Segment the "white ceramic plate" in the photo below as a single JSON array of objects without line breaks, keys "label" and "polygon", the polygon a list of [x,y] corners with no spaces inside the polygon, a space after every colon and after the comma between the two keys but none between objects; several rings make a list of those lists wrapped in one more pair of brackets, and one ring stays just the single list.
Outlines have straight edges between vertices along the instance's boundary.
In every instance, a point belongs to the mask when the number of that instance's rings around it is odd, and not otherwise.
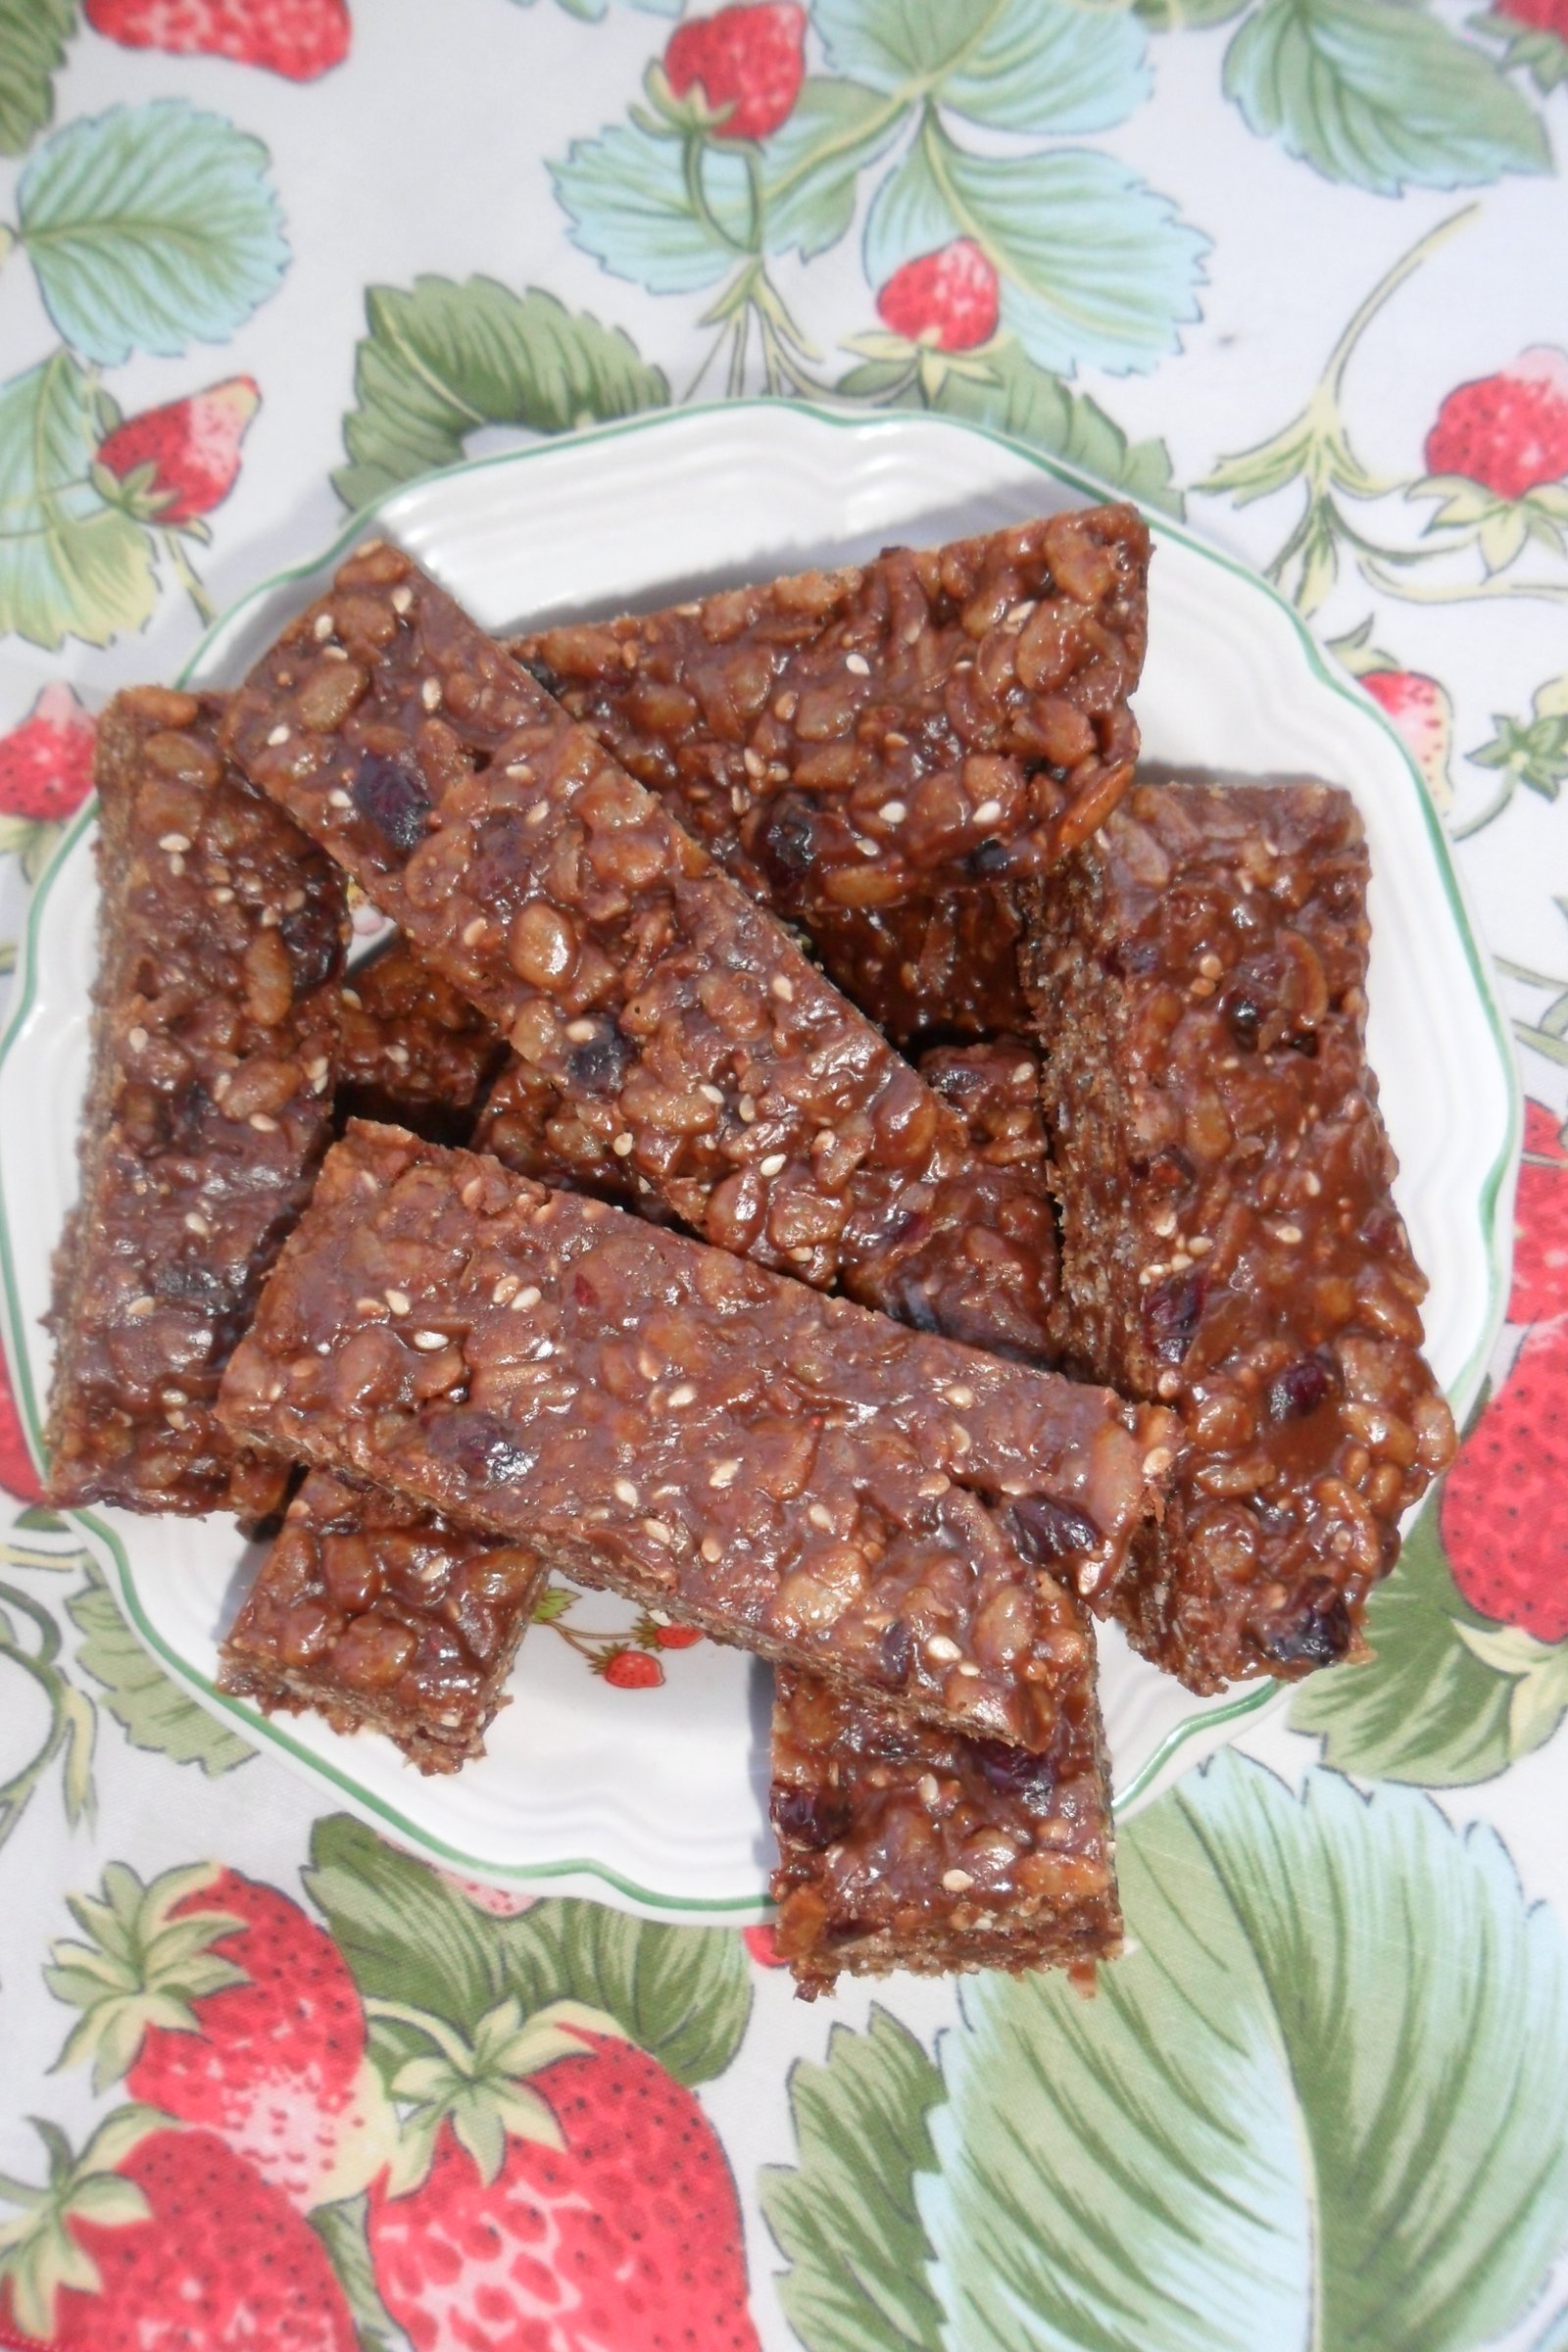
[{"label": "white ceramic plate", "polygon": [[[766,1677],[743,1656],[708,1645],[662,1653],[663,1687],[624,1690],[590,1675],[582,1653],[551,1627],[533,1631],[484,1760],[453,1778],[423,1779],[377,1736],[340,1737],[312,1717],[271,1721],[214,1690],[218,1640],[241,1588],[242,1548],[227,1521],[145,1520],[106,1510],[79,1517],[140,1637],[196,1697],[371,1822],[447,1866],[482,1879],[595,1894],[659,1917],[761,1917],[765,1909]],[[1308,770],[1348,783],[1367,817],[1374,865],[1371,1048],[1401,1166],[1398,1198],[1432,1285],[1427,1326],[1435,1365],[1459,1409],[1472,1399],[1501,1313],[1516,1113],[1511,1055],[1439,824],[1399,741],[1367,699],[1329,669],[1293,613],[1261,581],[1170,522],[1156,523],[1150,659],[1136,704],[1149,755],[1254,771]],[[852,416],[756,401],[662,416],[460,466],[398,492],[373,513],[374,528],[410,549],[485,625],[663,604],[723,584],[871,553],[892,539],[931,544],[1099,495],[1096,484],[996,436],[937,418]],[[13,1373],[35,1446],[51,1353],[42,1327],[50,1255],[75,1187],[75,1131],[85,1069],[96,913],[87,811],[36,891],[12,1024],[0,1057],[0,1248]],[[1203,1703],[1131,1655],[1116,1635],[1101,1636],[1103,1698],[1120,1807],[1135,1803],[1271,1701],[1269,1684]],[[198,683],[233,683],[366,528],[364,516],[318,562],[263,583],[208,634],[188,673]],[[582,1596],[566,1624],[603,1637],[629,1628],[634,1612],[612,1597]]]}]

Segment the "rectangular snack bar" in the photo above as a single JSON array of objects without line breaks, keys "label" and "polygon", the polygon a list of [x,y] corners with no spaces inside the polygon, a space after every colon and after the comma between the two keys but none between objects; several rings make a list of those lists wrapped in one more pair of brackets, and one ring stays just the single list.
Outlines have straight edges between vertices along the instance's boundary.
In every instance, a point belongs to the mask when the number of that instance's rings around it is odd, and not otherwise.
[{"label": "rectangular snack bar", "polygon": [[234,1435],[380,1486],[467,1527],[537,1547],[581,1582],[608,1586],[708,1632],[922,1714],[1028,1745],[1050,1738],[1060,1677],[1079,1657],[1075,1616],[1055,1575],[1089,1586],[1113,1578],[1168,1465],[1169,1415],[901,1327],[606,1205],[512,1176],[491,1158],[437,1150],[394,1129],[356,1124],[332,1153],[225,1379],[221,1414]]},{"label": "rectangular snack bar", "polygon": [[933,550],[890,549],[865,565],[792,575],[647,615],[542,630],[517,642],[516,655],[640,782],[669,799],[683,824],[756,895],[769,896],[808,925],[815,909],[896,907],[938,887],[1043,872],[1101,822],[1130,782],[1139,740],[1127,701],[1139,679],[1147,641],[1148,528],[1132,507],[1109,506],[1058,514]]},{"label": "rectangular snack bar", "polygon": [[899,1968],[927,1973],[1087,1965],[1119,1951],[1122,1926],[1113,1874],[1113,1833],[1091,1635],[1081,1622],[1078,1669],[1057,1681],[1055,1723],[1040,1753],[898,1716],[791,1670],[777,1671],[772,1725],[772,1820],[780,1853],[771,1888],[778,1907],[777,1942],[804,1998],[831,1990],[839,1973],[877,1975]]},{"label": "rectangular snack bar", "polygon": [[472,1002],[685,1225],[712,1243],[946,1335],[1040,1362],[1050,1359],[1054,1294],[1054,1223],[1035,1190],[1005,1169],[974,1167],[958,1120],[800,953],[781,924],[712,864],[671,816],[393,547],[372,542],[341,569],[331,594],[291,626],[232,702],[228,738],[246,770],[327,847],[430,962]]},{"label": "rectangular snack bar", "polygon": [[1070,1360],[1086,1375],[1176,1407],[1185,1432],[1163,1523],[1139,1539],[1125,1579],[1096,1595],[1123,1621],[1135,1645],[1201,1692],[1234,1676],[1300,1674],[1356,1652],[1365,1593],[1397,1556],[1399,1518],[1447,1462],[1454,1444],[1450,1414],[1421,1354],[1423,1282],[1391,1192],[1395,1164],[1364,1054],[1367,855],[1361,822],[1347,793],[1314,780],[1220,783],[1170,778],[1139,783],[1100,837],[1085,846],[1031,906],[1024,966],[1048,1046],[1044,1095],[1063,1218],[1064,1308]]},{"label": "rectangular snack bar", "polygon": [[220,1689],[256,1699],[266,1712],[317,1710],[340,1731],[367,1727],[384,1732],[424,1773],[451,1772],[483,1751],[485,1730],[500,1705],[511,1664],[547,1578],[533,1552],[459,1530],[440,1517],[315,1469],[301,1488],[222,1647]]},{"label": "rectangular snack bar", "polygon": [[220,1375],[284,1236],[302,1208],[329,1134],[341,965],[347,930],[342,883],[331,861],[221,758],[216,738],[222,699],[142,687],[117,696],[98,729],[100,952],[79,1200],[57,1254],[52,1319],[59,1345],[50,1413],[51,1495],[63,1505],[101,1500],[133,1510],[262,1515],[280,1503],[286,1472],[231,1446],[212,1412]]},{"label": "rectangular snack bar", "polygon": [[446,979],[423,963],[401,938],[355,968],[342,990],[337,1107],[341,1115],[385,1119],[410,1126],[436,1141],[466,1142],[477,1102],[508,1050],[496,1030]]}]

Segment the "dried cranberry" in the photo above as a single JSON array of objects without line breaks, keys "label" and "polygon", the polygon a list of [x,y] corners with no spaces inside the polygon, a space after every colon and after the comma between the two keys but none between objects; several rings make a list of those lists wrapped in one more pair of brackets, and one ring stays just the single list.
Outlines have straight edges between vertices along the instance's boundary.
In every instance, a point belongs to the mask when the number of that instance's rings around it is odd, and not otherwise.
[{"label": "dried cranberry", "polygon": [[1009,863],[1009,852],[1005,844],[996,839],[990,839],[977,846],[963,861],[968,872],[979,879],[992,878],[1005,871]]},{"label": "dried cranberry", "polygon": [[1246,1052],[1256,1052],[1264,1010],[1247,990],[1234,990],[1221,1001],[1221,1006],[1233,1039]]},{"label": "dried cranberry", "polygon": [[153,1295],[166,1302],[193,1306],[209,1316],[218,1316],[233,1303],[235,1283],[232,1273],[191,1261],[175,1259],[163,1261],[155,1266],[149,1279]]},{"label": "dried cranberry", "polygon": [[814,862],[814,829],[810,813],[798,804],[782,798],[772,810],[759,842],[759,855],[772,881],[783,887],[798,881],[811,870]]},{"label": "dried cranberry", "polygon": [[771,1798],[771,1816],[777,1837],[812,1850],[821,1850],[843,1836],[850,1825],[850,1808],[842,1795],[785,1785],[775,1785]]},{"label": "dried cranberry", "polygon": [[194,1152],[200,1148],[215,1114],[215,1106],[211,1097],[199,1080],[193,1078],[187,1081],[168,1102],[167,1115],[170,1140],[176,1150]]},{"label": "dried cranberry", "polygon": [[1150,974],[1158,968],[1161,960],[1161,951],[1157,940],[1122,939],[1112,944],[1105,957],[1109,968],[1120,976],[1127,978]]},{"label": "dried cranberry", "polygon": [[437,1410],[428,1418],[423,1435],[432,1454],[450,1462],[471,1481],[489,1484],[509,1484],[527,1476],[536,1465],[537,1452],[518,1444],[513,1434],[492,1415],[478,1409]]},{"label": "dried cranberry", "polygon": [[1098,1550],[1103,1537],[1088,1514],[1046,1496],[1025,1496],[1014,1501],[1004,1515],[1019,1552],[1037,1565],[1048,1565]]},{"label": "dried cranberry", "polygon": [[362,750],[351,791],[355,806],[390,846],[408,853],[424,839],[431,801],[422,773],[411,762]]},{"label": "dried cranberry", "polygon": [[1287,1040],[1290,1050],[1306,1058],[1316,1058],[1318,1052],[1318,1036],[1316,1030],[1305,1026],[1295,1031]]},{"label": "dried cranberry", "polygon": [[572,1284],[572,1295],[575,1301],[579,1304],[596,1307],[600,1301],[599,1293],[585,1275],[579,1271],[574,1274]]},{"label": "dried cranberry", "polygon": [[295,997],[305,997],[336,975],[342,966],[343,944],[335,914],[329,906],[318,900],[279,916],[277,932],[288,956]]},{"label": "dried cranberry", "polygon": [[1152,1287],[1144,1302],[1143,1317],[1146,1338],[1157,1360],[1172,1366],[1182,1364],[1203,1311],[1207,1289],[1206,1276],[1198,1268],[1171,1275]]},{"label": "dried cranberry", "polygon": [[468,886],[473,898],[493,908],[506,908],[515,903],[530,869],[536,839],[529,831],[519,810],[501,810],[488,813],[479,826]]},{"label": "dried cranberry", "polygon": [[1405,1242],[1405,1229],[1397,1211],[1389,1205],[1382,1205],[1371,1211],[1360,1226],[1360,1237],[1370,1250],[1380,1253],[1391,1253],[1402,1250]]},{"label": "dried cranberry", "polygon": [[1141,1181],[1172,1195],[1190,1187],[1194,1181],[1195,1173],[1191,1160],[1179,1146],[1166,1146],[1148,1158],[1134,1157],[1131,1164],[1134,1175]]},{"label": "dried cranberry", "polygon": [[615,1030],[574,1049],[569,1058],[569,1072],[574,1082],[585,1090],[597,1094],[614,1094],[619,1092],[628,1066],[636,1057],[635,1048]]},{"label": "dried cranberry", "polygon": [[521,665],[547,695],[559,699],[563,692],[563,680],[550,664],[542,660],[536,658],[523,661]]},{"label": "dried cranberry", "polygon": [[975,1740],[969,1744],[987,1782],[999,1791],[1021,1800],[1026,1810],[1037,1814],[1051,1811],[1056,1785],[1055,1760],[1051,1753],[1036,1753],[992,1740]]},{"label": "dried cranberry", "polygon": [[901,1688],[908,1681],[913,1657],[913,1639],[908,1624],[902,1619],[894,1619],[883,1632],[879,1647],[878,1671],[880,1679],[892,1688]]},{"label": "dried cranberry", "polygon": [[1291,1604],[1267,1623],[1257,1636],[1264,1654],[1280,1667],[1315,1668],[1331,1665],[1344,1656],[1351,1641],[1350,1616],[1345,1596],[1326,1577],[1310,1578],[1296,1593]]},{"label": "dried cranberry", "polygon": [[1305,1416],[1316,1410],[1330,1391],[1330,1376],[1321,1358],[1302,1357],[1282,1370],[1270,1381],[1267,1392],[1267,1409],[1271,1420],[1277,1423]]}]

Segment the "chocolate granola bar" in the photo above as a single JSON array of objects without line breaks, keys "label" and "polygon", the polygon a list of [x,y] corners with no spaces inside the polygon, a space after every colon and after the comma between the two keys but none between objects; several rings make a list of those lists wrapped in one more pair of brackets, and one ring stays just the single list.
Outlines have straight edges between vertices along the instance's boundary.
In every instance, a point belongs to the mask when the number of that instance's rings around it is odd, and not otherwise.
[{"label": "chocolate granola bar", "polygon": [[466,1142],[479,1098],[507,1052],[498,1032],[447,980],[422,962],[400,937],[396,939],[355,969],[341,991],[338,1107],[343,1115],[391,1120],[444,1142]]},{"label": "chocolate granola bar", "polygon": [[1391,1191],[1395,1166],[1364,1050],[1368,861],[1361,822],[1348,794],[1322,782],[1219,783],[1173,779],[1145,782],[1031,906],[1024,965],[1048,1048],[1044,1096],[1063,1214],[1064,1307],[1070,1359],[1083,1374],[1176,1407],[1185,1430],[1163,1524],[1140,1536],[1124,1579],[1100,1589],[1137,1646],[1200,1692],[1249,1674],[1295,1676],[1357,1652],[1364,1595],[1397,1556],[1399,1520],[1447,1462],[1455,1441],[1448,1409],[1421,1353],[1423,1281]]},{"label": "chocolate granola bar", "polygon": [[315,1710],[340,1731],[372,1728],[386,1734],[424,1773],[452,1772],[484,1749],[484,1732],[501,1704],[507,1675],[547,1575],[534,1553],[461,1530],[439,1517],[316,1469],[297,1494],[222,1648],[220,1689],[256,1699],[266,1712]]},{"label": "chocolate granola bar", "polygon": [[686,1226],[715,1244],[949,1336],[1042,1362],[1049,1356],[1054,1293],[1054,1228],[1035,1189],[1002,1169],[975,1170],[958,1120],[799,952],[781,925],[715,867],[670,815],[395,549],[373,542],[342,568],[331,594],[291,625],[232,703],[228,737],[247,770],[333,853],[427,959],[473,1003]]},{"label": "chocolate granola bar", "polygon": [[1084,1586],[1114,1578],[1168,1462],[1168,1415],[920,1334],[605,1205],[510,1175],[493,1158],[437,1150],[394,1129],[356,1124],[332,1153],[224,1381],[222,1418],[236,1436],[379,1485],[468,1527],[537,1547],[582,1582],[608,1586],[708,1632],[921,1714],[1034,1746],[1050,1740],[1062,1675],[1079,1660],[1074,1605],[1046,1567]]},{"label": "chocolate granola bar", "polygon": [[1080,1620],[1077,1670],[1058,1679],[1054,1725],[1039,1753],[927,1724],[914,1724],[790,1669],[777,1672],[773,1714],[771,1816],[780,1854],[771,1888],[778,1906],[777,1944],[806,1999],[831,1989],[840,1972],[876,1975],[900,1968],[930,1974],[988,1968],[1083,1967],[1119,1950],[1122,1925],[1115,1887],[1110,1801],[1095,1685],[1093,1638]]},{"label": "chocolate granola bar", "polygon": [[230,1445],[212,1413],[220,1375],[282,1240],[303,1206],[328,1137],[346,914],[333,864],[222,759],[216,741],[221,699],[142,687],[119,695],[99,720],[96,778],[100,801],[101,945],[79,1200],[57,1254],[53,1314],[59,1346],[49,1426],[52,1497],[63,1505],[101,1501],[139,1511],[266,1513],[281,1500],[285,1472]]}]

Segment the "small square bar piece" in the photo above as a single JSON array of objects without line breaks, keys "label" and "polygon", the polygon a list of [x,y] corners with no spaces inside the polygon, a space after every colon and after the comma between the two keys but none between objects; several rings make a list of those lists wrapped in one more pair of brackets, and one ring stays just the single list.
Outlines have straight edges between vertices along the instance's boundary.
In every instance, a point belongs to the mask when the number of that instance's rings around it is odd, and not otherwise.
[{"label": "small square bar piece", "polygon": [[266,1712],[315,1710],[339,1730],[373,1729],[385,1733],[423,1773],[452,1772],[484,1750],[484,1732],[501,1704],[509,1671],[547,1576],[534,1553],[463,1531],[387,1495],[313,1470],[299,1492],[223,1645],[220,1688],[255,1699]]},{"label": "small square bar piece", "polygon": [[1114,1879],[1110,1800],[1097,1698],[1092,1635],[1080,1618],[1077,1673],[1058,1682],[1056,1723],[1039,1753],[899,1718],[874,1703],[850,1698],[814,1678],[779,1670],[772,1722],[772,1819],[780,1854],[773,1880],[778,1946],[806,1999],[831,1989],[839,1973],[881,1975],[896,1969],[938,1975],[984,1968],[1084,1967],[1119,1951],[1122,1926]]},{"label": "small square bar piece", "polygon": [[337,989],[347,933],[343,887],[330,860],[222,759],[216,740],[222,699],[142,687],[120,694],[101,716],[98,733],[100,967],[94,991],[93,1055],[81,1149],[82,1192],[57,1254],[52,1319],[59,1346],[50,1418],[51,1495],[65,1505],[98,1501],[149,1512],[266,1514],[282,1502],[285,1469],[231,1446],[212,1413],[220,1372],[284,1236],[302,1209],[329,1136],[338,1026]]},{"label": "small square bar piece", "polygon": [[610,1587],[721,1639],[799,1665],[917,1714],[1032,1746],[1051,1738],[1057,1683],[1080,1669],[1075,1604],[1047,1567],[1089,1587],[1119,1572],[1136,1525],[1156,1505],[1169,1415],[924,1335],[590,1200],[513,1177],[492,1158],[435,1149],[396,1130],[356,1123],[333,1152],[224,1382],[223,1417],[234,1435],[377,1485],[470,1528],[535,1547],[579,1581]]},{"label": "small square bar piece", "polygon": [[1140,1536],[1123,1580],[1102,1584],[1093,1602],[1123,1621],[1136,1646],[1200,1692],[1238,1676],[1296,1676],[1357,1653],[1364,1596],[1397,1556],[1399,1520],[1449,1459],[1455,1439],[1447,1407],[1421,1353],[1423,1279],[1392,1194],[1395,1162],[1365,1056],[1368,859],[1361,821],[1348,793],[1316,781],[1227,782],[1146,779],[1031,906],[1024,963],[1047,1054],[1043,1096],[1063,1214],[1064,1308],[1069,1360],[1085,1375],[1176,1407],[1184,1430],[1163,1523]]}]

